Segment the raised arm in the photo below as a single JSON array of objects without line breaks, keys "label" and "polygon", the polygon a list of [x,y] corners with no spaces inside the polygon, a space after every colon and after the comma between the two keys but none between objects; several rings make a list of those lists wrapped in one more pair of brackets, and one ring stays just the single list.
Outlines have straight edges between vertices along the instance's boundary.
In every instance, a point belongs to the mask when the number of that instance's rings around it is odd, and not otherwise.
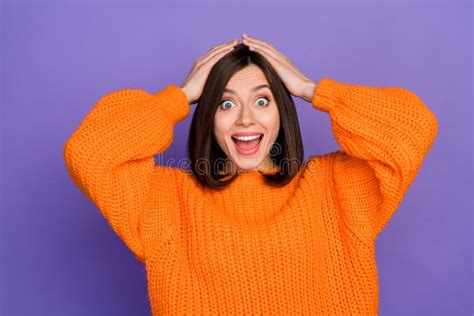
[{"label": "raised arm", "polygon": [[140,261],[144,262],[147,252],[140,235],[140,224],[143,208],[148,198],[151,176],[160,166],[155,164],[154,155],[166,150],[172,142],[174,125],[181,120],[189,113],[190,109],[186,94],[176,85],[169,85],[154,95],[139,89],[125,89],[109,93],[99,100],[64,145],[64,159],[69,172],[74,182],[81,190],[98,208],[117,234]]},{"label": "raised arm", "polygon": [[417,174],[438,132],[438,123],[436,117],[417,95],[406,89],[398,87],[372,87],[339,82],[329,78],[322,78],[316,86],[311,103],[315,108],[329,113],[334,136],[342,150],[329,155],[333,160],[333,177],[339,205],[344,212],[348,224],[355,233],[366,241],[373,242],[397,209],[405,193]]}]

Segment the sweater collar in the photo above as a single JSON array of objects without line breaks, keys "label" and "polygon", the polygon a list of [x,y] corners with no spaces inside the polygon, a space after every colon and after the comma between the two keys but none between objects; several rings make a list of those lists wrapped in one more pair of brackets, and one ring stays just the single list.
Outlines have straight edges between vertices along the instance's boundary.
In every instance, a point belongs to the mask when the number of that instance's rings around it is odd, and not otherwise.
[{"label": "sweater collar", "polygon": [[290,199],[293,195],[300,178],[301,173],[297,174],[285,187],[275,187],[269,184],[265,183],[264,174],[275,172],[275,168],[264,171],[248,171],[240,173],[233,182],[232,182],[223,189],[210,191],[213,212],[225,220],[233,222],[237,224],[254,225],[260,225],[265,222],[270,221],[288,204]]}]

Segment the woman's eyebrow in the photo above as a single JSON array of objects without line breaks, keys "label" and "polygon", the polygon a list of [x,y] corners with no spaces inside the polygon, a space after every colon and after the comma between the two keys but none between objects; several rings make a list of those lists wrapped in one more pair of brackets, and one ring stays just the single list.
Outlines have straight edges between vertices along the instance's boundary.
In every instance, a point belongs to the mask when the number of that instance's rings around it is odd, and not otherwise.
[{"label": "woman's eyebrow", "polygon": [[[270,89],[269,85],[265,84],[261,84],[263,85],[259,85],[255,87],[250,90],[252,92],[254,92],[260,89],[264,88],[268,88]],[[232,94],[236,94],[237,93],[233,90],[226,88],[225,87],[224,92],[228,92]]]}]

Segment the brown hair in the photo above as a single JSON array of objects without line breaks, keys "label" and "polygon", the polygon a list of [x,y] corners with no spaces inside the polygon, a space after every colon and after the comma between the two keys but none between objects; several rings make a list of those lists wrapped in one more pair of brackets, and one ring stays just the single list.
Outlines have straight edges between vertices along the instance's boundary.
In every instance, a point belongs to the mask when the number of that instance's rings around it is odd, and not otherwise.
[{"label": "brown hair", "polygon": [[192,173],[202,186],[216,189],[224,187],[235,179],[238,173],[229,178],[230,175],[222,174],[223,160],[227,159],[226,155],[213,136],[214,122],[214,117],[220,103],[225,87],[233,74],[246,67],[253,64],[259,67],[265,75],[276,102],[280,117],[280,129],[276,140],[269,153],[273,162],[278,168],[277,173],[267,173],[263,175],[266,183],[277,186],[285,186],[300,170],[304,154],[302,141],[296,109],[290,93],[270,63],[260,54],[254,51],[250,51],[246,45],[238,44],[233,50],[219,60],[210,71],[201,96],[197,101],[197,105],[193,115],[187,144]]}]

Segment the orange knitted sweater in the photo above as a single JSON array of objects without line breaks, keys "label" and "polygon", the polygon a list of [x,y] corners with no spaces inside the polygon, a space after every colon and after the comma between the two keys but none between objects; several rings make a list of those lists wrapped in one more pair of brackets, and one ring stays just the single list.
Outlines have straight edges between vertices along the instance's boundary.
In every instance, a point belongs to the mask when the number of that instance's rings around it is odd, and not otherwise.
[{"label": "orange knitted sweater", "polygon": [[100,99],[66,142],[64,148],[64,159],[73,181],[98,208],[116,233],[147,269],[148,297],[153,314],[306,314],[357,314],[366,315],[378,313],[378,280],[375,256],[375,239],[391,218],[416,175],[438,132],[437,118],[412,91],[397,87],[372,87],[343,83],[325,77],[317,83],[312,100],[313,107],[329,114],[333,132],[341,150],[321,155],[310,156],[297,176],[284,188],[274,188],[264,183],[262,174],[258,171],[244,173],[221,192],[200,187],[190,173],[181,168],[155,164],[154,155],[166,150],[172,142],[174,125],[189,114],[190,106],[183,91],[172,83],[153,95],[141,89],[124,89],[109,93]]}]

